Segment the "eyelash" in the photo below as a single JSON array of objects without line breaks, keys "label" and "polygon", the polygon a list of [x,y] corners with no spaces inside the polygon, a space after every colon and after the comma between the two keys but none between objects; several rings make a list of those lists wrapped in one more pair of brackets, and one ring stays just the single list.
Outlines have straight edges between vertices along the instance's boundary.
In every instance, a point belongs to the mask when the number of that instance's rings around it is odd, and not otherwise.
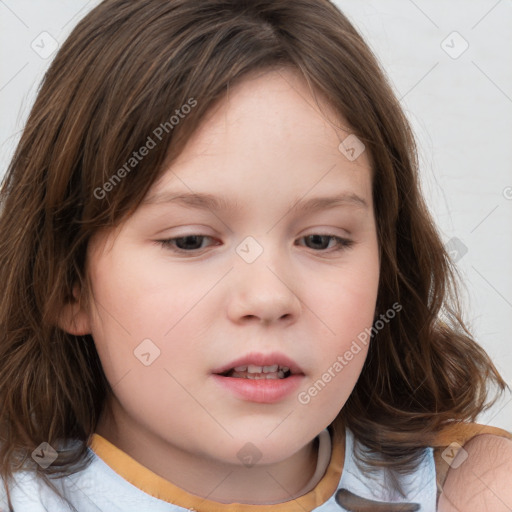
[{"label": "eyelash", "polygon": [[[166,249],[179,254],[193,253],[202,249],[187,250],[178,248],[173,245],[173,242],[191,237],[208,238],[214,238],[207,235],[193,234],[162,240],[154,241]],[[338,252],[352,247],[356,243],[352,240],[333,235],[317,233],[304,236],[300,238],[305,238],[317,235],[331,239],[334,239],[337,243],[337,247],[333,250],[328,251],[324,249],[314,252]]]}]

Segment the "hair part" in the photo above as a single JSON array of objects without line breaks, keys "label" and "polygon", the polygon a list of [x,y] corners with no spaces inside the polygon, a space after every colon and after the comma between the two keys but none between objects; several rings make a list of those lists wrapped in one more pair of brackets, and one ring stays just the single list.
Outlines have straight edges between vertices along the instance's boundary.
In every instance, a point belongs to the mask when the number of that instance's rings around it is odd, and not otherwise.
[{"label": "hair part", "polygon": [[[57,327],[57,320],[64,304],[76,301],[88,304],[90,286],[86,269],[88,243],[94,234],[117,226],[135,210],[208,113],[223,100],[230,86],[271,69],[293,68],[308,83],[313,93],[324,97],[368,149],[372,161],[374,206],[381,259],[377,317],[397,301],[404,309],[372,338],[364,366],[355,388],[331,428],[337,433],[346,425],[368,450],[357,457],[370,468],[385,466],[405,473],[414,469],[437,432],[452,421],[471,421],[498,398],[487,404],[487,384],[494,383],[502,392],[507,386],[483,349],[474,341],[461,316],[455,272],[420,191],[415,143],[411,128],[373,53],[346,17],[329,0],[139,0],[106,0],[90,12],[74,29],[46,73],[0,192],[0,282],[5,283],[0,312],[0,474],[6,483],[21,466],[34,470],[50,485],[49,477],[65,476],[83,467],[89,438],[95,429],[110,388],[90,334],[76,337]],[[68,438],[80,441],[71,450],[60,452],[56,461],[43,472],[29,456],[42,441],[53,446]],[[155,145],[144,158],[130,163],[134,152],[146,145],[150,136]],[[182,118],[180,108],[197,102]]]}]

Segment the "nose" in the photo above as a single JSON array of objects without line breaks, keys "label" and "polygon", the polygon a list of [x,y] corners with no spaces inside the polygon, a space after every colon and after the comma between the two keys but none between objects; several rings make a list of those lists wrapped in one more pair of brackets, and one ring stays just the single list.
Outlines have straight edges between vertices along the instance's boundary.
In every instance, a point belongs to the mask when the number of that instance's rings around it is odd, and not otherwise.
[{"label": "nose", "polygon": [[293,323],[298,318],[302,305],[298,295],[298,277],[293,275],[292,267],[283,254],[278,254],[278,250],[271,250],[267,245],[262,254],[250,264],[237,256],[233,270],[230,274],[230,290],[228,312],[230,319],[236,323],[245,323],[249,322],[271,324],[276,322]]}]

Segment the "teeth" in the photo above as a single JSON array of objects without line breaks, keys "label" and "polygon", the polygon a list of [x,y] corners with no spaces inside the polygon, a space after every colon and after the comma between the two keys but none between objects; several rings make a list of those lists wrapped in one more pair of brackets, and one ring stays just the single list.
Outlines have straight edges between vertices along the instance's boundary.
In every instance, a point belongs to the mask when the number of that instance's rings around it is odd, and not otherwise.
[{"label": "teeth", "polygon": [[285,377],[285,373],[281,370],[277,372],[260,373],[238,372],[234,372],[230,377],[237,378],[245,378],[253,380],[270,379],[281,379]]},{"label": "teeth", "polygon": [[252,365],[235,367],[234,370],[237,372],[242,372],[246,371],[253,374],[268,373],[274,373],[279,370],[285,372],[289,371],[289,367],[284,366],[282,367],[276,364],[274,365],[266,366],[262,366]]},{"label": "teeth", "polygon": [[237,378],[248,378],[253,380],[268,379],[283,379],[290,369],[286,366],[280,366],[277,364],[264,366],[250,365],[239,366],[234,368],[231,372],[231,376]]},{"label": "teeth", "polygon": [[260,380],[271,379],[275,379],[277,378],[274,373],[274,375],[267,374],[269,375],[259,374],[253,374],[247,373],[246,377],[245,378],[253,380]]}]

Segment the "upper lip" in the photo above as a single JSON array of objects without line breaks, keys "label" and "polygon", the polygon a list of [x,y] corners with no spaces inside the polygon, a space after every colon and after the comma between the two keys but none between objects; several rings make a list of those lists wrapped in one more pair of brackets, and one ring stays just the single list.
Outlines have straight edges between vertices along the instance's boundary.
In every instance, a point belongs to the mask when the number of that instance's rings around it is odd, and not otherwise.
[{"label": "upper lip", "polygon": [[291,374],[303,374],[302,370],[296,362],[284,354],[278,352],[274,352],[266,354],[253,352],[245,355],[224,365],[213,370],[212,373],[217,374],[222,374],[236,367],[252,365],[259,366],[269,366],[276,365],[288,367],[290,370]]}]

